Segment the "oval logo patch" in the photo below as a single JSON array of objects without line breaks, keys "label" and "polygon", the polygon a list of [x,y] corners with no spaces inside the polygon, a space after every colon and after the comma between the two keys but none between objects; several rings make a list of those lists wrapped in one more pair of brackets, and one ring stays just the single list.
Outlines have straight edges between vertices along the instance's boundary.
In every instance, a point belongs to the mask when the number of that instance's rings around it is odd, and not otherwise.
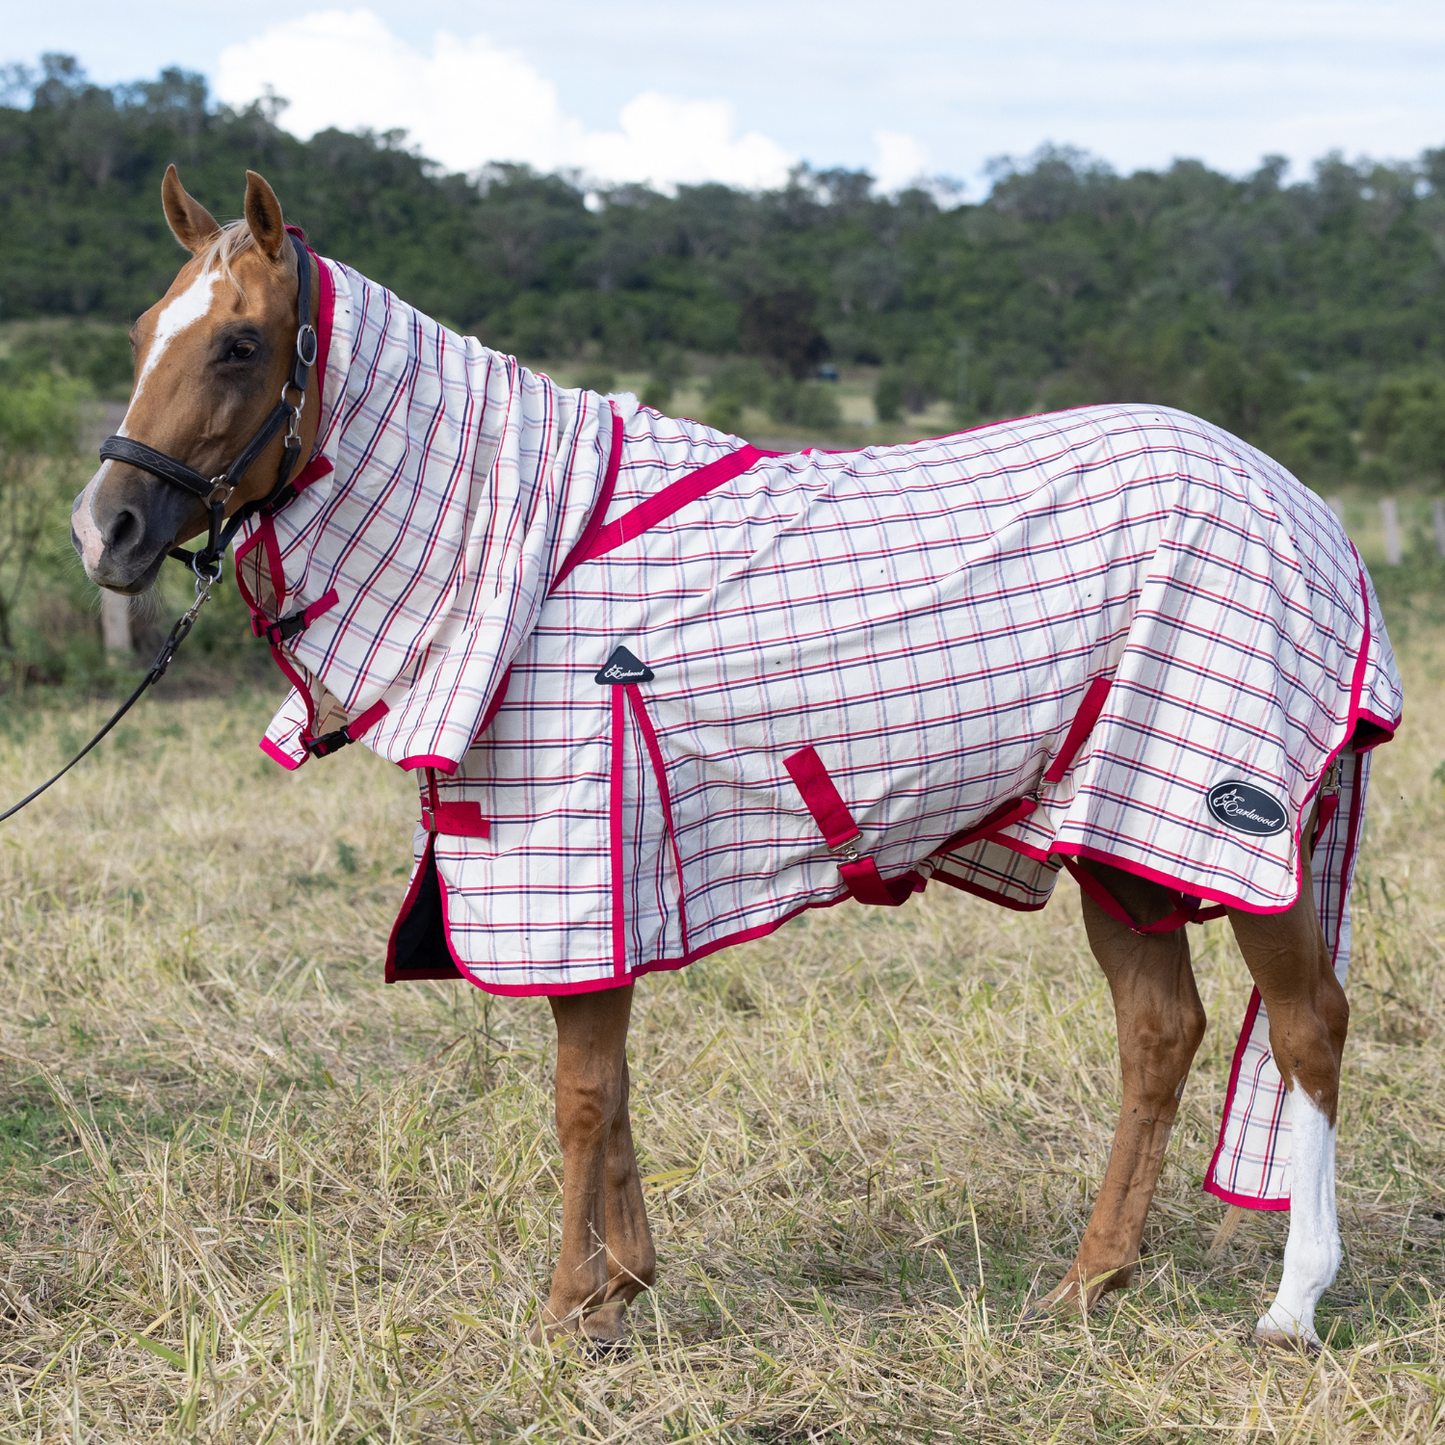
[{"label": "oval logo patch", "polygon": [[1229,780],[1213,786],[1206,797],[1209,810],[1220,822],[1235,830],[1259,836],[1270,836],[1284,831],[1288,822],[1287,810],[1274,797],[1258,788],[1238,780]]}]

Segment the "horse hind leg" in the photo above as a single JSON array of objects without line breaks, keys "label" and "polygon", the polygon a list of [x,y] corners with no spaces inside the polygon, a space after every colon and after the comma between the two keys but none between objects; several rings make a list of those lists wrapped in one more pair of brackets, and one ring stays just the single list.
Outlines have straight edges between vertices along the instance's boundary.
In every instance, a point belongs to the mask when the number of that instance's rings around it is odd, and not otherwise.
[{"label": "horse hind leg", "polygon": [[[1072,1267],[1041,1305],[1087,1310],[1105,1293],[1130,1284],[1146,1219],[1188,1071],[1205,1030],[1206,1018],[1195,984],[1185,931],[1141,935],[1110,916],[1086,893],[1081,896],[1089,943],[1110,987],[1116,1013],[1123,1084],[1123,1101],[1104,1181]],[[1167,916],[1176,904],[1164,888],[1103,864],[1084,865],[1142,926]]]},{"label": "horse hind leg", "polygon": [[1335,976],[1314,901],[1308,849],[1301,848],[1302,884],[1299,899],[1286,913],[1266,915],[1230,910],[1235,935],[1268,1014],[1272,1055],[1289,1094],[1291,1113],[1291,1182],[1290,1221],[1281,1280],[1274,1302],[1257,1323],[1254,1337],[1261,1342],[1316,1349],[1321,1345],[1313,1323],[1318,1300],[1335,1278],[1341,1256],[1335,1201],[1335,1146],[1340,1067],[1349,1014],[1345,993]]}]

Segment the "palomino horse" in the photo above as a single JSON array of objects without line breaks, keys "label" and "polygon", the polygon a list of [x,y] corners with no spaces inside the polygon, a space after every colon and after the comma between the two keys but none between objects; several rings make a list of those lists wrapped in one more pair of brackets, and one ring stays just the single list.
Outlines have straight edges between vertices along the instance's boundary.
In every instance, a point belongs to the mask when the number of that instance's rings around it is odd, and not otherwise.
[{"label": "palomino horse", "polygon": [[[662,943],[644,958],[633,950],[619,911],[610,928],[616,954],[604,953],[593,972],[568,973],[583,925],[553,930],[563,941],[547,944],[561,961],[535,963],[546,949],[534,938],[547,932],[546,908],[532,915],[533,934],[511,945],[525,980],[515,986],[487,973],[478,939],[502,935],[502,922],[472,926],[466,870],[481,859],[488,867],[502,867],[502,849],[486,842],[490,827],[496,840],[504,825],[482,821],[454,771],[473,739],[506,722],[511,701],[492,723],[514,664],[534,711],[567,714],[570,703],[549,707],[539,679],[545,668],[526,670],[526,647],[561,645],[586,623],[584,612],[568,613],[563,580],[577,563],[623,547],[639,530],[615,523],[600,526],[613,497],[625,421],[629,459],[670,427],[656,473],[664,482],[679,472],[666,448],[706,465],[684,474],[687,495],[669,506],[696,500],[745,466],[769,466],[760,454],[699,426],[586,394],[566,393],[472,341],[455,338],[381,289],[290,242],[276,195],[260,175],[248,173],[243,222],[224,229],[183,188],[173,167],[163,183],[164,212],[176,239],[191,253],[168,292],[136,324],[132,333],[137,376],[121,435],[137,445],[109,446],[108,458],[73,505],[73,538],[90,578],[104,587],[133,594],[153,584],[164,558],[181,541],[205,531],[207,502],[166,477],[165,456],[181,461],[193,479],[220,474],[255,434],[279,397],[297,402],[290,444],[299,448],[287,469],[284,439],[278,433],[241,474],[228,476],[211,500],[223,500],[228,514],[269,497],[280,481],[294,484],[257,528],[269,538],[269,569],[250,551],[237,570],[266,635],[299,691],[290,733],[275,730],[265,746],[287,766],[321,755],[371,729],[366,741],[384,755],[418,769],[425,780],[416,877],[393,943],[390,976],[407,976],[404,957],[431,949],[446,974],[461,973],[500,992],[548,994],[557,1027],[556,1118],[564,1164],[562,1250],[540,1324],[548,1332],[577,1331],[600,1345],[624,1339],[625,1305],[655,1281],[656,1263],[632,1142],[626,1052],[633,978],[650,967],[676,966],[747,930],[737,927],[698,940],[704,904],[690,902],[680,945],[671,955]],[[925,872],[1017,906],[1040,906],[1062,859],[1083,887],[1083,912],[1090,945],[1106,977],[1115,1003],[1123,1074],[1123,1102],[1103,1185],[1073,1265],[1043,1303],[1060,1309],[1085,1309],[1132,1279],[1146,1217],[1187,1073],[1206,1027],[1185,931],[1180,925],[1211,894],[1177,887],[1181,872],[1120,865],[1145,856],[1127,836],[1109,850],[1069,842],[1066,812],[1088,788],[1066,781],[1093,722],[1100,719],[1110,681],[1081,670],[1052,706],[1047,724],[1025,721],[1026,757],[989,797],[958,807],[971,814],[956,833],[961,813],[899,858],[915,870],[883,880],[875,860],[858,853],[862,834],[822,761],[821,742],[785,759],[788,774],[807,802],[783,810],[798,839],[797,869],[839,869],[789,895],[797,906],[838,901],[840,873],[853,897],[880,905],[903,902],[903,896],[922,887]],[[1272,893],[1246,868],[1230,887],[1211,895],[1226,910],[1267,1014],[1268,1043],[1290,1104],[1291,1219],[1278,1295],[1258,1323],[1256,1337],[1277,1344],[1316,1346],[1315,1303],[1332,1280],[1341,1257],[1334,1202],[1335,1137],[1340,1065],[1349,1011],[1334,965],[1339,940],[1327,941],[1312,879],[1312,845],[1328,804],[1327,778],[1357,750],[1389,733],[1390,716],[1375,726],[1375,737],[1358,702],[1365,652],[1372,644],[1380,676],[1391,677],[1387,643],[1378,631],[1370,644],[1368,584],[1355,585],[1350,641],[1318,688],[1348,701],[1311,724],[1321,734],[1309,756],[1308,777],[1290,786],[1289,804],[1245,783],[1219,783],[1208,789],[1221,849],[1282,835],[1270,862]],[[388,454],[389,475],[422,478],[405,498],[409,517],[441,464],[452,488],[459,460],[446,445],[441,418],[456,395],[477,402],[466,377],[481,376],[505,401],[495,431],[483,425],[465,444],[482,457],[477,486],[490,486],[506,472],[465,524],[451,553],[428,551],[386,598],[405,597],[429,619],[430,637],[440,635],[433,623],[447,616],[448,637],[506,636],[490,655],[492,669],[473,690],[459,745],[447,742],[451,713],[429,732],[426,710],[414,708],[417,680],[442,652],[413,637],[407,640],[410,661],[389,673],[384,701],[359,712],[339,698],[362,696],[365,665],[339,681],[347,625],[300,636],[336,600],[338,580],[375,513],[397,510],[392,492],[368,502],[369,512],[344,513],[348,497],[339,481]],[[655,655],[648,662],[619,646],[592,680],[590,661],[581,682],[597,688],[599,729],[615,726],[614,739],[632,738],[639,768],[681,778],[681,766],[665,757],[682,724],[669,724],[662,666]],[[775,486],[783,490],[788,467],[816,491],[823,468],[870,465],[880,457],[902,465],[919,455],[938,468],[940,484],[962,488],[935,525],[946,529],[953,509],[972,504],[966,452],[985,459],[1004,454],[987,450],[992,430],[918,447],[853,454],[865,460],[786,457],[775,464]],[[1022,435],[1036,460],[1040,437],[1056,437],[1078,424],[1095,436],[1101,426],[1182,430],[1213,453],[1242,458],[1245,472],[1273,465],[1234,440],[1179,414],[1152,413],[1142,420],[1123,413],[1080,413],[1000,432],[1009,447]],[[566,856],[565,867],[604,867],[610,858],[619,870],[626,840],[616,820],[631,786],[616,741],[602,758],[597,786],[612,793],[612,834],[598,832],[594,849],[579,811],[572,825],[582,841]],[[508,553],[511,571],[486,572],[505,513],[521,489],[532,508],[518,534],[548,536],[551,561],[529,562],[531,542]],[[295,580],[297,517],[351,517],[338,524],[346,545],[328,553],[335,565],[318,563],[318,549],[307,552],[305,580]],[[692,866],[674,828],[688,800],[663,786],[658,819],[665,814],[668,847],[661,850],[658,877],[681,886]],[[390,409],[369,435],[364,457],[347,453],[344,429],[373,404],[381,383],[409,386],[407,407]],[[1128,655],[1128,618],[1112,641],[1105,637],[1116,699],[1148,691],[1149,678],[1172,665],[1172,654],[1155,649],[1142,683],[1120,684]],[[531,467],[525,459],[559,454],[556,437],[567,431],[569,447],[598,459],[579,498],[568,494],[559,467]],[[978,852],[1001,840],[1042,880],[1034,902],[1023,902],[996,856]],[[289,388],[298,354],[313,361],[315,330],[306,346],[298,338],[298,328],[318,328],[323,344],[313,383],[303,394]],[[1267,472],[1278,495],[1307,512],[1310,526],[1333,526],[1292,481],[1276,469]],[[460,621],[446,612],[468,576],[485,573],[473,611]],[[1104,616],[1111,605],[1080,583],[1080,616]],[[426,675],[455,702],[466,690],[442,666]],[[389,621],[365,623],[363,634],[368,658],[389,635]],[[738,493],[720,488],[697,510],[717,517]],[[430,545],[450,524],[422,508],[421,530]],[[1096,551],[1128,528],[1101,522],[1088,540]],[[1027,842],[1026,829],[1048,813],[1052,798],[1060,810],[1050,830]],[[767,638],[753,639],[761,668],[784,666]],[[318,485],[308,496],[301,486],[337,468],[324,506],[315,499],[326,492]],[[1023,629],[1015,612],[1000,634],[1006,644],[1018,643]],[[1342,534],[1330,534],[1329,546],[1353,568]],[[814,822],[837,857],[820,861]],[[769,904],[769,928],[797,907]],[[782,764],[768,772],[768,788],[787,786]],[[620,899],[622,886],[616,874],[598,886]],[[894,565],[891,558],[872,557],[870,577]],[[879,731],[908,736],[897,714]],[[615,590],[638,592],[637,574],[628,573]],[[546,788],[547,778],[511,779],[519,787]],[[934,784],[914,786],[931,803],[940,796]],[[280,618],[283,597],[306,605]],[[298,316],[298,294],[310,297],[310,315]],[[516,446],[507,427],[532,428]],[[1188,830],[1216,827],[1201,812]],[[433,364],[435,385],[414,380]],[[1050,592],[1052,614],[1070,600]],[[537,521],[549,505],[562,522]],[[1209,562],[1193,590],[1206,593]],[[858,494],[838,492],[839,512]],[[1094,516],[1105,516],[1104,502],[1090,498]],[[840,635],[836,621],[821,629],[828,639]],[[567,739],[569,746],[592,746],[592,737]],[[986,864],[993,869],[988,888],[978,881]],[[1091,743],[1097,771],[1104,744]],[[654,681],[659,691],[647,696],[638,685]],[[462,370],[447,370],[458,353],[465,358]],[[1175,652],[1194,645],[1180,632]],[[399,740],[407,727],[423,742]],[[646,499],[654,519],[666,511]],[[612,407],[611,450],[605,409]],[[423,966],[412,977],[438,977]],[[921,556],[930,546],[900,548]],[[758,553],[748,542],[736,555]],[[1245,515],[1245,531],[1260,517]]]}]

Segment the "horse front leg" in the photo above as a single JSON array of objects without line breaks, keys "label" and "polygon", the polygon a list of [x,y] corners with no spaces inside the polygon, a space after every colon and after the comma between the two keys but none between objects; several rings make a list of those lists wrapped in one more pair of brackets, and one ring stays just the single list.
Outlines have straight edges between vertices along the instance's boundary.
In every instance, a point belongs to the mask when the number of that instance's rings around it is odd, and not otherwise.
[{"label": "horse front leg", "polygon": [[1335,1278],[1341,1257],[1335,1198],[1335,1139],[1341,1059],[1349,1018],[1348,1002],[1333,970],[1314,899],[1309,852],[1301,848],[1301,896],[1285,914],[1261,915],[1232,910],[1229,915],[1240,947],[1267,1010],[1272,1054],[1290,1099],[1291,1174],[1290,1217],[1282,1277],[1275,1300],[1256,1325],[1255,1338],[1260,1342],[1314,1350],[1322,1346],[1313,1324],[1318,1299]]},{"label": "horse front leg", "polygon": [[619,1302],[624,1306],[656,1281],[656,1258],[635,1154],[630,1119],[630,1072],[624,1058],[621,1099],[609,1137],[607,1153],[606,1234],[608,1266],[608,1282],[603,1304]]},{"label": "horse front leg", "polygon": [[[625,1048],[633,990],[631,986],[550,999],[558,1036],[555,1094],[556,1121],[563,1160],[563,1197],[561,1250],[547,1303],[532,1338],[574,1331],[600,1343],[617,1343],[625,1339],[623,1290],[609,1299],[608,1224],[609,1155],[613,1150],[620,1114],[625,1118],[627,1083]],[[629,1155],[630,1128],[625,1136]]]},{"label": "horse front leg", "polygon": [[[1146,1218],[1187,1074],[1206,1027],[1205,1013],[1196,988],[1184,930],[1145,936],[1110,917],[1085,893],[1082,911],[1091,948],[1109,983],[1116,1013],[1123,1084],[1123,1100],[1105,1179],[1072,1267],[1041,1305],[1087,1310],[1105,1293],[1131,1283]],[[1172,897],[1161,887],[1103,864],[1085,864],[1140,925],[1162,918],[1174,908]]]}]

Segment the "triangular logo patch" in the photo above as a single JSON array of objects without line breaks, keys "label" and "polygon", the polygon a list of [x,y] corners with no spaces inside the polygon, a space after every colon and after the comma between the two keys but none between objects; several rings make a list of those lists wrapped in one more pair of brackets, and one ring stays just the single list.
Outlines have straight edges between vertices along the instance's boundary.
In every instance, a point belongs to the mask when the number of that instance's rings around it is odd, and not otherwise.
[{"label": "triangular logo patch", "polygon": [[619,645],[614,650],[604,665],[595,675],[595,682],[606,685],[622,685],[653,681],[654,673],[627,648]]}]

